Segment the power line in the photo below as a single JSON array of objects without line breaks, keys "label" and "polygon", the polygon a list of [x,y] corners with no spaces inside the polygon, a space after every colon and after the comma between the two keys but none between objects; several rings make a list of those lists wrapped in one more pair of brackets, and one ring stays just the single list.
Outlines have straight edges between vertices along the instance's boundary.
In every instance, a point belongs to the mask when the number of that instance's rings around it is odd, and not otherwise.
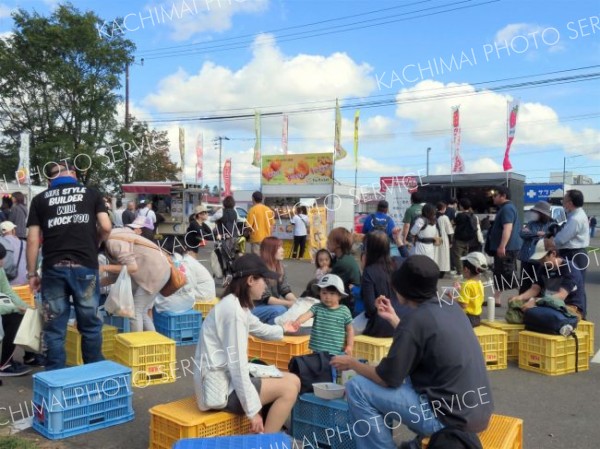
[{"label": "power line", "polygon": [[[318,30],[307,32],[295,33],[279,36],[278,42],[286,42],[309,38],[341,33],[399,22],[437,15],[460,10],[473,8],[493,3],[499,2],[501,0],[489,0],[481,3],[451,8],[446,10],[391,20],[367,25],[352,27],[351,25],[359,24],[369,22],[376,20],[383,20],[388,18],[370,19],[363,21],[355,22],[348,24],[329,27],[327,31],[316,33]],[[185,55],[187,56],[198,54],[219,52],[245,48],[253,41],[249,41],[241,44],[221,45],[194,50],[171,51],[165,54],[151,55],[143,58],[146,60],[168,58]],[[464,0],[451,3],[445,5],[433,7],[407,13],[398,14],[390,17],[398,16],[402,16],[428,10],[470,2],[474,0]],[[348,29],[336,30],[331,29],[349,27]],[[305,35],[292,37],[299,34]]]}]

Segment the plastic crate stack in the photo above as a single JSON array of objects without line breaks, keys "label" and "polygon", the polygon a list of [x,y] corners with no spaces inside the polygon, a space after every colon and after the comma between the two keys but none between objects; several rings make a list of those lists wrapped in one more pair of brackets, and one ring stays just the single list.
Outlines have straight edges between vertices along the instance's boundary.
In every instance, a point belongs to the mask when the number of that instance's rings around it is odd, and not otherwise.
[{"label": "plastic crate stack", "polygon": [[275,341],[267,341],[250,336],[248,343],[248,354],[249,358],[257,358],[271,365],[275,365],[279,370],[287,371],[289,363],[292,357],[307,354],[313,352],[308,348],[310,336],[284,336],[283,340]]},{"label": "plastic crate stack", "polygon": [[155,309],[153,312],[153,320],[157,332],[175,341],[177,346],[198,344],[202,322],[202,313],[192,310],[179,314],[167,312],[158,313]]},{"label": "plastic crate stack", "polygon": [[129,366],[132,370],[132,382],[133,386],[142,388],[152,385],[175,382],[176,346],[174,341],[156,332],[147,331],[118,334],[115,338],[115,361],[124,365]]},{"label": "plastic crate stack", "polygon": [[111,315],[104,315],[104,323],[115,327],[118,329],[118,333],[130,332],[130,323],[128,318]]},{"label": "plastic crate stack", "polygon": [[195,301],[193,309],[201,313],[203,318],[207,317],[209,313],[219,301],[221,299],[217,298],[212,299],[214,300],[208,301]]},{"label": "plastic crate stack", "polygon": [[594,348],[594,323],[589,321],[582,320],[578,323],[576,331],[578,332],[583,332],[587,333],[589,342],[588,347],[588,356],[593,357],[595,353]]},{"label": "plastic crate stack", "polygon": [[381,361],[388,353],[394,338],[379,338],[362,335],[355,336],[353,350],[353,358],[368,360],[369,363],[375,363]]},{"label": "plastic crate stack", "polygon": [[[72,366],[83,365],[81,341],[81,336],[76,327],[68,325],[65,341],[66,365]],[[102,329],[102,353],[105,359],[114,359],[115,347],[115,336],[117,335],[118,331],[116,327],[108,325],[104,325]]]},{"label": "plastic crate stack", "polygon": [[275,434],[267,434],[251,435],[210,438],[190,439],[179,440],[173,447],[173,449],[248,449],[263,448],[276,449],[293,448],[292,442],[290,437],[284,433],[279,433]]},{"label": "plastic crate stack", "polygon": [[150,449],[171,449],[174,443],[182,439],[193,438],[238,435],[248,434],[250,430],[250,422],[246,417],[222,411],[212,411],[204,412],[199,410],[194,396],[174,402],[155,406],[150,409]]},{"label": "plastic crate stack", "polygon": [[578,352],[575,338],[556,335],[545,334],[528,331],[521,331],[519,337],[519,368],[530,371],[552,376],[576,373],[576,363],[579,371],[589,370],[590,355],[588,351],[589,345],[587,333],[577,329],[577,336],[579,344]]},{"label": "plastic crate stack", "polygon": [[498,370],[507,368],[507,353],[508,337],[507,333],[501,330],[485,326],[479,326],[473,329],[476,336],[480,344],[483,354],[487,370]]},{"label": "plastic crate stack", "polygon": [[332,449],[352,449],[356,447],[352,430],[353,426],[350,420],[347,401],[343,399],[327,400],[321,399],[309,392],[299,397],[292,411],[292,436],[307,447],[328,447]]},{"label": "plastic crate stack", "polygon": [[132,405],[131,369],[110,361],[104,361],[85,365],[33,374],[33,407],[34,413],[33,428],[48,439],[59,439],[108,427],[133,420],[134,412]]},{"label": "plastic crate stack", "polygon": [[482,320],[480,324],[493,328],[501,330],[507,333],[507,360],[513,360],[517,361],[519,356],[519,332],[523,331],[526,327],[522,324],[512,324],[502,320],[496,320],[491,322],[487,320]]}]

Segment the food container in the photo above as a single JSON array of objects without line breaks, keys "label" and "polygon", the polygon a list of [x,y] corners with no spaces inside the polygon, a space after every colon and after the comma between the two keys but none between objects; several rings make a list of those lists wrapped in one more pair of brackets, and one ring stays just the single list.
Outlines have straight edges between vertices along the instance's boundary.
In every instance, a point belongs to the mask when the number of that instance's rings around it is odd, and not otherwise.
[{"label": "food container", "polygon": [[342,398],[344,394],[345,388],[343,385],[339,385],[335,383],[327,382],[323,383],[313,383],[314,394],[319,398],[329,400]]}]

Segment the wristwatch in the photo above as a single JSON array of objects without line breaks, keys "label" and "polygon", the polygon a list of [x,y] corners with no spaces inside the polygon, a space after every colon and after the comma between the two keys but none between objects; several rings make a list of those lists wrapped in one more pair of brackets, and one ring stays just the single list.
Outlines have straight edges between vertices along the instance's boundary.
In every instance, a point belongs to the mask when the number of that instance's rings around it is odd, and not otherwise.
[{"label": "wristwatch", "polygon": [[40,277],[39,276],[37,272],[32,272],[34,273],[27,273],[26,278],[29,279],[36,277]]}]

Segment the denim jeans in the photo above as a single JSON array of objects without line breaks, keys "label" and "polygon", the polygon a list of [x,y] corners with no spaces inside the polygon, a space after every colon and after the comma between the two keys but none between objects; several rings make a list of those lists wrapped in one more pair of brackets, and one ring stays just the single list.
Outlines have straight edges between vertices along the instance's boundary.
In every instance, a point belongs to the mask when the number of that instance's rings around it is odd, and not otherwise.
[{"label": "denim jeans", "polygon": [[253,308],[252,312],[261,322],[272,325],[275,324],[274,321],[275,318],[283,314],[288,310],[285,306],[281,305],[258,305]]},{"label": "denim jeans", "polygon": [[392,429],[396,428],[401,424],[396,424],[398,421],[420,436],[429,436],[445,427],[433,414],[431,406],[425,394],[420,395],[415,391],[409,378],[398,388],[391,388],[383,387],[362,376],[355,376],[346,385],[346,390],[353,433],[352,438],[356,441],[356,449],[396,449],[392,436]]},{"label": "denim jeans", "polygon": [[65,345],[66,329],[70,313],[70,300],[72,299],[76,317],[78,331],[81,335],[82,356],[84,363],[91,363],[104,360],[101,350],[102,344],[102,329],[103,323],[97,315],[100,294],[98,270],[80,266],[56,266],[43,270],[41,282],[42,304],[44,312],[44,341],[46,349],[46,370],[64,369],[66,360]]}]

